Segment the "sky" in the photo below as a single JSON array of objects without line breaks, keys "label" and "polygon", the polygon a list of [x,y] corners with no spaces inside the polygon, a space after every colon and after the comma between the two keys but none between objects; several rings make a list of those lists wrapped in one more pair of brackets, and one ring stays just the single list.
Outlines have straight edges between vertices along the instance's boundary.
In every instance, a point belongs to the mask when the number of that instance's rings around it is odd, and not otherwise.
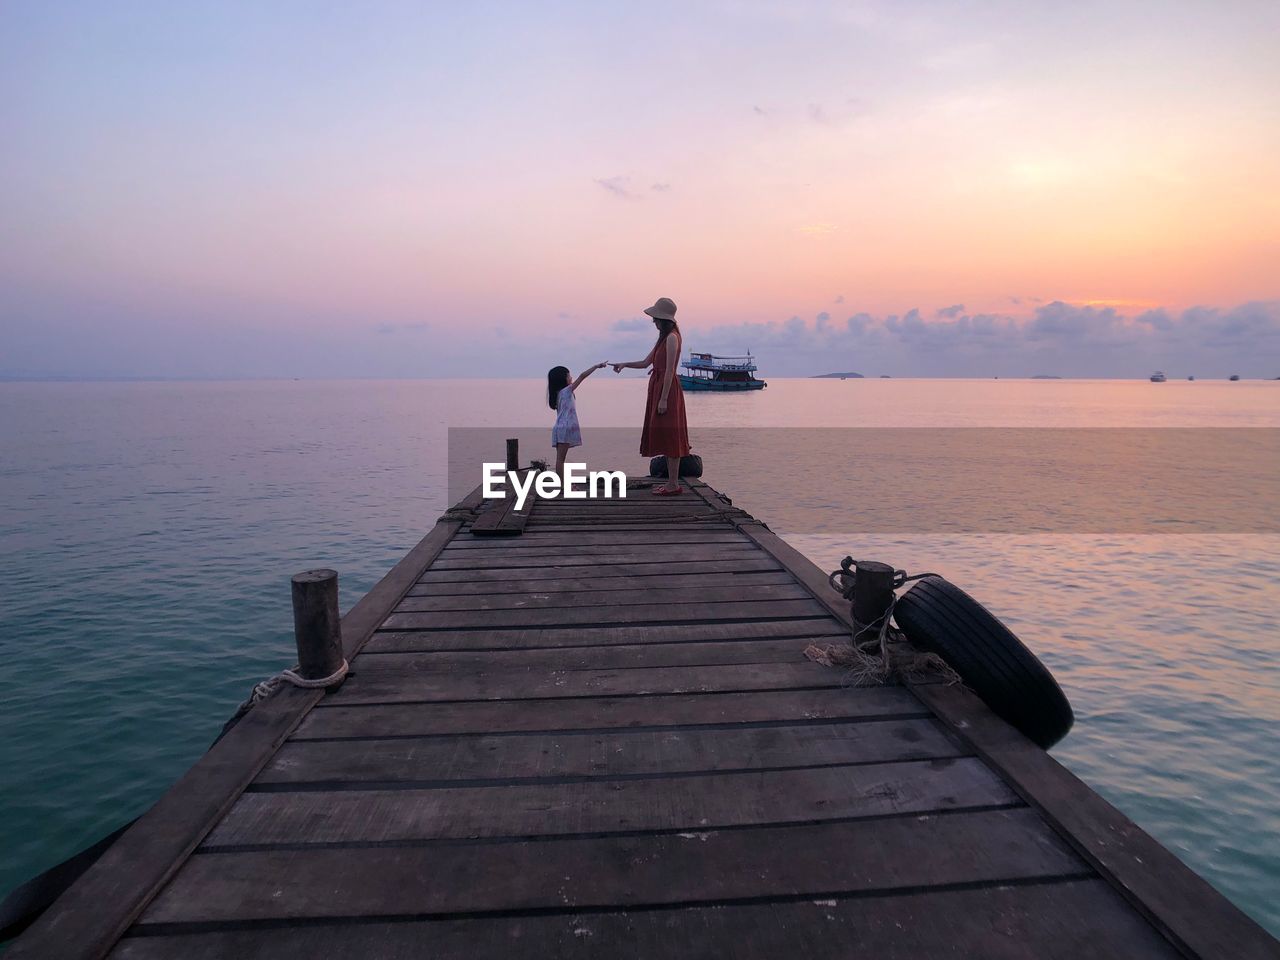
[{"label": "sky", "polygon": [[637,358],[653,336],[640,311],[660,295],[675,299],[688,348],[757,353],[765,376],[845,371],[942,376],[1144,376],[1156,367],[1202,375],[1280,376],[1280,4],[1272,0],[1116,0],[1057,3],[941,0],[540,3],[101,2],[0,2],[0,377],[540,376],[549,365]]}]

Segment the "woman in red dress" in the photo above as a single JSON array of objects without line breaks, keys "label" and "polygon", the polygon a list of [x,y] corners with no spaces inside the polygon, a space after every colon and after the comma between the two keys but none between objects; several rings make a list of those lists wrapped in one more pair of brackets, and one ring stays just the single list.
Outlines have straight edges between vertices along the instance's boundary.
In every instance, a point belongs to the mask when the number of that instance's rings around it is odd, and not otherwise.
[{"label": "woman in red dress", "polygon": [[668,483],[653,488],[654,495],[667,496],[682,494],[683,490],[679,481],[680,459],[690,452],[683,391],[676,372],[682,348],[682,338],[675,320],[676,304],[664,296],[643,312],[652,318],[658,330],[658,340],[644,360],[612,364],[616,373],[625,368],[646,368],[651,366],[640,452],[642,456],[666,456]]}]

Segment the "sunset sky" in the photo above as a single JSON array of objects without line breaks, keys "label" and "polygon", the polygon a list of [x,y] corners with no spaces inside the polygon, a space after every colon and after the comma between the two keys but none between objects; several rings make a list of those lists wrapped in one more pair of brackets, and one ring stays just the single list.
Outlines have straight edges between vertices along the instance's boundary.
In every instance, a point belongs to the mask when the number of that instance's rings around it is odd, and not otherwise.
[{"label": "sunset sky", "polygon": [[840,368],[906,374],[1142,376],[1156,366],[1280,376],[1280,5],[1275,0],[823,3],[804,0],[622,3],[72,3],[7,1],[0,5],[0,376],[539,376],[550,363],[632,358],[650,336],[639,311],[660,295],[677,300],[688,346],[759,352],[768,373],[799,375]]}]

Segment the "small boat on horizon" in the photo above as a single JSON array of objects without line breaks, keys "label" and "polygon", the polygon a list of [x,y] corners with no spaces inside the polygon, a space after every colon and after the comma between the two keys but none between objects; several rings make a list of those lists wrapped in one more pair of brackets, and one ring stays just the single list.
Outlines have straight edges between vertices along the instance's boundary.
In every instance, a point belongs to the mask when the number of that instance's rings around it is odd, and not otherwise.
[{"label": "small boat on horizon", "polygon": [[686,371],[679,374],[680,383],[685,391],[731,391],[760,390],[767,386],[766,382],[753,376],[757,368],[751,353],[741,356],[719,356],[706,353],[691,353],[689,360],[682,362],[681,367]]},{"label": "small boat on horizon", "polygon": [[1151,382],[1166,382],[1167,378],[1163,371],[1156,371],[1149,378]]},{"label": "small boat on horizon", "polygon": [[1230,381],[1238,381],[1241,379],[1239,374],[1232,374],[1229,378]]}]

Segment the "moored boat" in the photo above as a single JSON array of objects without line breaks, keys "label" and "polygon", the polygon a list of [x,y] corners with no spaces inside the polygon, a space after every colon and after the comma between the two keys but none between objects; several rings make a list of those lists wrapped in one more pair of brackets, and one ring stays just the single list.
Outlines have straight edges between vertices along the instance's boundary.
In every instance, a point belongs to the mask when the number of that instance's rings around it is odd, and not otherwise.
[{"label": "moored boat", "polygon": [[682,362],[683,371],[679,375],[682,388],[687,391],[728,391],[759,390],[767,386],[766,382],[755,377],[754,373],[758,369],[750,352],[743,356],[719,356],[706,353],[691,353],[689,360]]},{"label": "moored boat", "polygon": [[1151,382],[1166,382],[1166,375],[1161,371],[1156,371],[1149,378]]}]

